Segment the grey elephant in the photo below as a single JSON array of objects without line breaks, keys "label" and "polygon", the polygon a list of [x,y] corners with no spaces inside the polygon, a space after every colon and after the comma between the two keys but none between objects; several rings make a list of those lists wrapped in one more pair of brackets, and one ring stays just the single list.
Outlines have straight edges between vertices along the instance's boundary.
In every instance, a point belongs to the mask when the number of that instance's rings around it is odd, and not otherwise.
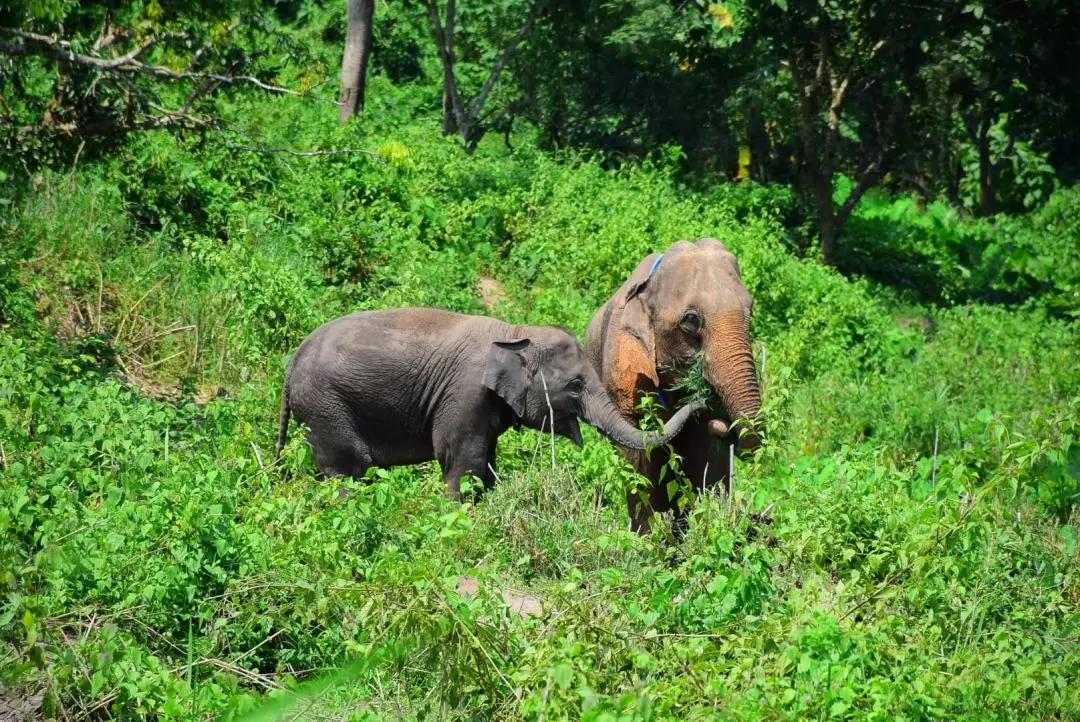
[{"label": "grey elephant", "polygon": [[322,325],[304,340],[288,365],[282,394],[276,459],[285,443],[290,415],[308,426],[316,464],[325,475],[361,478],[370,466],[391,467],[438,459],[451,498],[461,499],[460,480],[466,473],[479,478],[487,490],[494,484],[496,440],[512,424],[555,433],[581,444],[579,417],[622,446],[641,450],[666,444],[701,406],[688,405],[672,416],[661,433],[641,431],[619,414],[576,338],[564,329],[546,326],[514,326],[495,319],[428,308],[403,308],[352,313]]},{"label": "grey elephant", "polygon": [[[757,432],[733,430],[733,422],[758,416],[761,401],[750,337],[752,298],[743,285],[736,257],[718,240],[707,238],[695,242],[679,241],[662,253],[652,253],[642,260],[627,281],[594,315],[586,331],[585,347],[590,360],[623,418],[634,424],[640,415],[636,409],[641,394],[659,391],[669,403],[677,403],[685,392],[672,392],[670,387],[682,378],[681,371],[702,351],[705,379],[716,392],[722,408],[712,417],[701,413],[672,440],[671,446],[682,458],[682,469],[697,490],[730,479],[730,452],[732,445],[743,459],[761,442]],[[645,502],[629,492],[627,500],[632,529],[644,534],[649,533],[651,513],[668,511],[676,500],[668,498],[666,484],[660,484],[660,473],[670,457],[666,449],[648,454],[617,442],[636,470],[651,481]],[[684,511],[675,506],[676,531],[682,530],[685,520]]]}]

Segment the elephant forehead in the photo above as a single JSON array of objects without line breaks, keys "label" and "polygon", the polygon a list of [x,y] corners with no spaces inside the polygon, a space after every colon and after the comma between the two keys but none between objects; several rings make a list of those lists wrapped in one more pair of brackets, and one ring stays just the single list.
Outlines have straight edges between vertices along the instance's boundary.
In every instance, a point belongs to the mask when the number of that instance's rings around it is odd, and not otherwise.
[{"label": "elephant forehead", "polygon": [[578,340],[567,333],[561,334],[543,349],[542,354],[548,361],[554,363],[574,361],[579,357],[584,355],[584,350]]},{"label": "elephant forehead", "polygon": [[668,269],[654,296],[654,301],[660,307],[659,313],[667,313],[669,322],[676,320],[686,308],[693,307],[706,314],[739,308],[749,308],[751,299],[733,267],[716,259],[698,254],[687,254]]}]

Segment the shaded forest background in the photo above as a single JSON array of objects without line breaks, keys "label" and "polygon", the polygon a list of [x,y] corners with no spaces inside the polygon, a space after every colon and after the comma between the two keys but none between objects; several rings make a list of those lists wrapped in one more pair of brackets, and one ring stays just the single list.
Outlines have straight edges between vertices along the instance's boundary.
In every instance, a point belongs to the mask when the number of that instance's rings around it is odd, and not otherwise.
[{"label": "shaded forest background", "polygon": [[339,6],[305,2],[115,3],[19,2],[0,15],[4,38],[4,143],[10,160],[40,162],[61,157],[90,139],[98,147],[133,130],[160,127],[228,131],[217,106],[242,87],[330,98],[346,45],[343,118],[362,106],[368,72],[402,89],[413,88],[415,115],[441,113],[443,134],[457,133],[469,152],[493,130],[509,145],[516,133],[547,149],[586,149],[601,155],[608,166],[658,153],[672,153],[689,180],[705,184],[741,179],[793,188],[788,225],[802,229],[801,243],[817,238],[824,262],[864,272],[856,251],[838,243],[853,209],[871,188],[913,197],[920,206],[939,200],[960,214],[981,217],[1034,210],[1060,185],[1074,182],[1080,169],[1080,141],[1075,120],[1080,93],[1068,69],[1076,66],[1077,9],[1063,1],[941,3],[736,1],[727,3],[620,0],[604,3],[557,0],[404,4],[351,0],[348,20]]}]

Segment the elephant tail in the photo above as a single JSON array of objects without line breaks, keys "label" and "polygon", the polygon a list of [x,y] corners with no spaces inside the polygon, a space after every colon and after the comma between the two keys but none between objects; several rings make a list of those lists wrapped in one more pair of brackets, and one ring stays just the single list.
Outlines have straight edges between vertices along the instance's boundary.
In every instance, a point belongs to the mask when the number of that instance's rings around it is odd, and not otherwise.
[{"label": "elephant tail", "polygon": [[280,456],[286,441],[290,414],[288,373],[286,379],[283,385],[280,404],[279,419],[279,428],[275,454],[275,464],[280,460]]}]

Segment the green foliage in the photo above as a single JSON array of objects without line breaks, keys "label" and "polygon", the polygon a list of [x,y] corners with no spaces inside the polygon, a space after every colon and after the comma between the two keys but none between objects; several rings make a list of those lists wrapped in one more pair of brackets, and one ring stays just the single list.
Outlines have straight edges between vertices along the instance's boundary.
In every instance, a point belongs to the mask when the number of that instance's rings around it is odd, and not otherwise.
[{"label": "green foliage", "polygon": [[[871,194],[856,211],[844,264],[871,277],[852,279],[793,254],[799,208],[789,185],[684,183],[682,150],[670,145],[614,170],[587,153],[545,153],[522,141],[512,153],[490,136],[470,158],[435,132],[424,92],[385,85],[369,98],[367,115],[339,128],[331,106],[237,93],[220,106],[230,130],[194,141],[162,133],[134,137],[111,154],[5,181],[11,211],[0,224],[0,681],[54,717],[277,719],[287,717],[624,720],[980,717],[1005,720],[1080,716],[1076,679],[1080,665],[1080,371],[1077,367],[1077,188],[1061,188],[1033,213],[965,221],[945,206]],[[626,530],[625,495],[641,482],[615,449],[589,428],[582,448],[523,429],[500,438],[498,486],[472,506],[446,501],[437,465],[373,470],[367,480],[318,480],[303,433],[293,428],[279,468],[270,466],[286,356],[315,325],[353,309],[422,304],[485,313],[477,285],[487,275],[501,282],[507,298],[492,313],[516,322],[561,323],[578,333],[646,253],[701,235],[720,238],[736,255],[751,294],[767,437],[754,463],[737,463],[732,499],[710,491],[696,500],[685,539],[640,538]],[[317,39],[334,22],[332,11],[301,3],[278,8],[302,18],[316,54],[332,55]],[[274,148],[356,151],[304,157],[239,150],[238,143]],[[407,64],[410,25],[394,14],[402,54],[392,62]],[[518,615],[506,607],[524,600],[541,604],[541,616]]]},{"label": "green foliage", "polygon": [[1029,215],[999,215],[988,219],[966,220],[942,203],[933,203],[921,211],[912,198],[891,199],[881,193],[869,194],[849,224],[849,233],[841,254],[840,264],[846,269],[866,274],[921,299],[934,302],[960,302],[968,300],[1036,304],[1058,315],[1075,317],[1078,309],[1077,280],[1080,276],[1080,247],[1074,240],[1080,236],[1080,199],[1077,188],[1063,188],[1055,192],[1044,205]]}]

